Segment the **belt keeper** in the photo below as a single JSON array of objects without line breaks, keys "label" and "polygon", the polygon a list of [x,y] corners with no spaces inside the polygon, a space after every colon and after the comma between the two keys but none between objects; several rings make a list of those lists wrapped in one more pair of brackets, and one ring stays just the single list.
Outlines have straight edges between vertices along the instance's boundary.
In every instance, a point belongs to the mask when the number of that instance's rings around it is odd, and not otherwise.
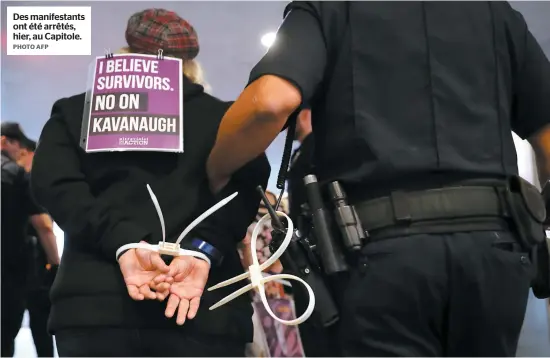
[{"label": "belt keeper", "polygon": [[398,191],[390,193],[390,196],[393,212],[394,217],[397,223],[408,222],[412,221],[412,217],[410,211],[408,199],[407,195],[404,192]]}]

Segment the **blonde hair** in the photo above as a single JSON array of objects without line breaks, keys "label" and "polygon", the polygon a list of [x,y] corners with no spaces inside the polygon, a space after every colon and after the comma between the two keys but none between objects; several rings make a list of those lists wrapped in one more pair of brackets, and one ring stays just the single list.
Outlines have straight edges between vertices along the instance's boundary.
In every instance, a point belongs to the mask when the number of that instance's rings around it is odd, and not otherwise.
[{"label": "blonde hair", "polygon": [[[193,59],[189,60],[182,59],[183,63],[182,66],[182,70],[185,76],[192,82],[203,86],[206,93],[210,93],[211,89],[210,85],[206,81],[204,77],[204,72],[201,65],[198,61]],[[123,47],[116,53],[121,54],[126,54],[137,53],[133,51],[128,47]]]}]

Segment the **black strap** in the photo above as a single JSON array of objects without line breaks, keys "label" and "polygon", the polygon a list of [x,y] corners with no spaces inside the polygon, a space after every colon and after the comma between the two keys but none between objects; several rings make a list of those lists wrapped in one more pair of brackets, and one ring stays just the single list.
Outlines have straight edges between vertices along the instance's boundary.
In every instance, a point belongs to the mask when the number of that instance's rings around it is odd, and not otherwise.
[{"label": "black strap", "polygon": [[504,188],[477,186],[462,186],[411,192],[395,192],[390,196],[363,202],[355,205],[358,215],[365,230],[370,231],[410,223],[456,219],[489,217],[502,218],[510,217],[500,193]]}]

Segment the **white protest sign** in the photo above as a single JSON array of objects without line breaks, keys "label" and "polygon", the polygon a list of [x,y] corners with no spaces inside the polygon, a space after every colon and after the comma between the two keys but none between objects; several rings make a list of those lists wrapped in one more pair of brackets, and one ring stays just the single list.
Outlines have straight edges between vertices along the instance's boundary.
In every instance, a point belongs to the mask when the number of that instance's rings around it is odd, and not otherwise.
[{"label": "white protest sign", "polygon": [[91,7],[73,6],[69,7],[53,6],[46,7],[32,6],[7,6],[7,55],[91,55]]}]

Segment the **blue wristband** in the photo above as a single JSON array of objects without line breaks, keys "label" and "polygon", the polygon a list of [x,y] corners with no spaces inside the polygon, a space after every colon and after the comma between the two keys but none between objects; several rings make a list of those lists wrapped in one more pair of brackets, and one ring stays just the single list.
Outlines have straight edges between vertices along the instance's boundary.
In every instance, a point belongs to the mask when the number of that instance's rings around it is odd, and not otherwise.
[{"label": "blue wristband", "polygon": [[191,246],[195,249],[203,253],[210,258],[212,262],[217,266],[221,264],[223,260],[223,255],[220,251],[210,244],[198,238],[193,238],[191,244]]}]

